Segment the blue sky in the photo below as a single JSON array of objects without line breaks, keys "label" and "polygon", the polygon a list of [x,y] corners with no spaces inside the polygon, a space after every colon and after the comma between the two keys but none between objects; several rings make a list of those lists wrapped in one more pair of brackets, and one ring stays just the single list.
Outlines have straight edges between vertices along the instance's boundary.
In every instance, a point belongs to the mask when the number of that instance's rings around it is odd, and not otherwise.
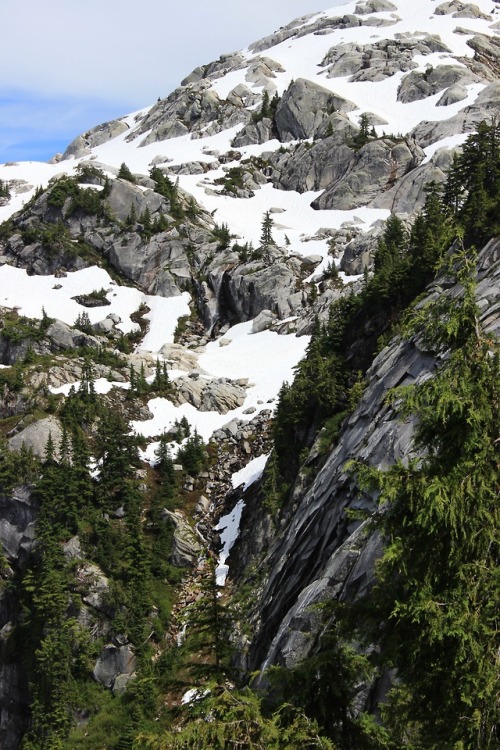
[{"label": "blue sky", "polygon": [[218,58],[221,53],[235,51],[268,34],[298,16],[342,4],[346,0],[254,0],[250,3],[233,0],[187,0],[181,3],[156,0],[78,0],[19,0],[15,3],[4,0],[2,11],[2,42],[0,46],[0,162],[28,160],[47,160],[64,149],[73,138],[91,127],[148,105],[172,91],[193,68]]}]

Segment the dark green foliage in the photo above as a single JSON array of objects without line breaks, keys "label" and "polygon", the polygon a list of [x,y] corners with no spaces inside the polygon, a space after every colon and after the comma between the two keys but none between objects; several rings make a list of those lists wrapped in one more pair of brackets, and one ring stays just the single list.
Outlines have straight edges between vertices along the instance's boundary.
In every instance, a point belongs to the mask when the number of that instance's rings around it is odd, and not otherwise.
[{"label": "dark green foliage", "polygon": [[399,463],[385,472],[358,466],[361,483],[378,491],[385,511],[376,518],[387,545],[377,568],[377,587],[357,615],[359,627],[380,645],[383,664],[397,668],[402,683],[393,693],[386,714],[397,747],[470,750],[496,748],[500,740],[500,713],[498,703],[499,666],[497,657],[500,645],[497,604],[500,594],[498,575],[500,521],[498,499],[499,468],[498,411],[500,400],[499,347],[481,332],[475,300],[474,259],[461,254],[457,277],[463,288],[462,299],[438,301],[418,313],[415,326],[421,327],[430,347],[448,353],[436,375],[420,385],[397,390],[393,398],[402,400],[403,415],[414,414],[418,417],[415,445],[425,450],[424,458],[406,466]]},{"label": "dark green foliage", "polygon": [[489,124],[483,121],[479,124],[477,132],[469,136],[462,149],[461,155],[454,159],[445,188],[445,201],[454,212],[457,221],[464,232],[464,239],[467,244],[481,245],[500,231],[500,125],[497,121]]},{"label": "dark green foliage", "polygon": [[220,597],[220,588],[217,584],[216,577],[216,561],[210,557],[205,559],[202,579],[200,585],[200,595],[190,607],[186,614],[187,624],[186,637],[182,648],[187,657],[185,668],[191,680],[198,684],[208,679],[212,680],[221,685],[231,672],[230,661],[231,649],[229,640],[232,627],[232,620],[230,612],[227,607],[222,604]]},{"label": "dark green foliage", "polygon": [[[183,219],[185,214],[179,199],[178,186],[171,181],[169,177],[162,172],[158,167],[153,167],[150,173],[150,177],[155,181],[156,185],[155,190],[169,201],[170,205],[170,213],[174,219],[179,221]],[[197,212],[192,198],[189,210],[192,218],[195,218]],[[163,231],[162,228],[157,231]]]},{"label": "dark green foliage", "polygon": [[262,222],[261,229],[261,244],[264,246],[272,245],[276,244],[272,236],[272,230],[274,222],[268,210],[264,215]]},{"label": "dark green foliage", "polygon": [[311,656],[293,669],[275,667],[270,670],[269,677],[271,685],[271,699],[274,706],[288,701],[317,722],[322,731],[342,750],[367,750],[373,747],[363,728],[363,722],[360,716],[356,714],[356,703],[359,693],[373,676],[374,671],[367,658],[351,646],[346,644],[337,621],[337,614],[334,610],[339,608],[328,603],[323,606],[324,627]]},{"label": "dark green foliage", "polygon": [[76,192],[78,188],[77,183],[72,179],[67,176],[56,181],[55,185],[51,188],[47,201],[48,205],[58,208],[63,208],[68,198],[73,196]]},{"label": "dark green foliage", "polygon": [[149,208],[146,205],[146,207],[140,216],[139,221],[142,225],[142,231],[145,236],[150,237],[152,228],[151,216]]},{"label": "dark green foliage", "polygon": [[5,494],[9,492],[16,486],[22,484],[30,484],[39,476],[40,466],[38,459],[34,456],[32,450],[23,444],[19,452],[9,451],[8,446],[2,442],[0,445],[0,493]]},{"label": "dark green foliage", "polygon": [[186,443],[178,450],[177,459],[182,465],[185,470],[192,476],[197,476],[206,465],[207,457],[204,444],[202,439],[195,430],[194,435],[187,438]]},{"label": "dark green foliage", "polygon": [[[110,184],[108,178],[104,178],[104,172],[90,164],[79,165],[76,178],[64,177],[58,180],[51,189],[47,201],[48,205],[61,209],[65,208],[65,215],[69,217],[76,212],[104,217],[107,213],[104,201],[110,192]],[[92,188],[84,188],[79,185],[83,182],[99,185],[105,184],[103,191]]]},{"label": "dark green foliage", "polygon": [[355,150],[359,150],[371,140],[375,137],[373,128],[370,128],[370,123],[369,116],[364,112],[360,117],[359,126],[360,128],[357,134],[349,141],[349,145]]},{"label": "dark green foliage", "polygon": [[77,315],[74,325],[74,327],[79,329],[79,330],[89,334],[93,334],[93,330],[89,315],[87,311],[83,311]]},{"label": "dark green foliage", "polygon": [[95,418],[100,414],[100,406],[94,385],[94,377],[92,367],[90,360],[85,360],[82,366],[81,381],[77,390],[72,386],[68,395],[60,411],[60,416],[64,423],[69,429],[74,430],[84,425],[90,425]]},{"label": "dark green foliage", "polygon": [[264,711],[260,697],[248,689],[230,691],[223,686],[213,688],[212,692],[201,700],[196,701],[190,711],[186,724],[178,730],[173,730],[161,733],[145,733],[139,736],[134,745],[134,750],[227,750],[233,748],[240,750],[335,750],[333,744],[326,738],[320,735],[317,725],[301,712],[290,705],[285,705],[269,717]]},{"label": "dark green foliage", "polygon": [[57,464],[53,440],[49,437],[42,474],[36,486],[36,495],[40,505],[37,527],[38,545],[34,565],[24,574],[22,603],[29,617],[24,620],[21,631],[26,647],[25,657],[30,667],[32,697],[30,729],[22,743],[23,750],[47,750],[61,747],[71,725],[71,709],[75,695],[77,676],[87,674],[90,667],[89,652],[89,637],[68,613],[69,599],[69,573],[60,542],[75,531],[77,520],[76,507],[72,501],[70,467],[66,459]]},{"label": "dark green foliage", "polygon": [[9,198],[10,196],[10,191],[9,187],[8,182],[1,180],[0,181],[0,198]]},{"label": "dark green foliage", "polygon": [[125,227],[131,229],[132,229],[136,226],[137,222],[137,215],[135,205],[136,204],[132,203],[130,211],[125,221]]},{"label": "dark green foliage", "polygon": [[76,171],[76,175],[78,182],[92,184],[102,184],[106,179],[103,171],[99,168],[89,162],[84,162],[79,164]]},{"label": "dark green foliage", "polygon": [[219,178],[215,180],[215,183],[223,186],[223,192],[230,194],[237,194],[238,190],[244,189],[244,184],[243,179],[245,174],[244,169],[240,166],[236,167],[231,167],[224,177]]},{"label": "dark green foliage", "polygon": [[286,481],[290,481],[298,467],[299,455],[302,447],[307,444],[310,431],[336,412],[345,408],[347,380],[345,369],[341,359],[332,346],[328,330],[321,330],[317,324],[305,357],[297,366],[293,386],[285,384],[280,391],[273,433],[280,474]]},{"label": "dark green foliage", "polygon": [[42,307],[42,319],[38,320],[18,315],[15,311],[2,315],[2,326],[0,335],[4,338],[12,342],[33,341],[33,342],[42,340],[47,330],[53,322],[53,319],[48,317],[44,309]]},{"label": "dark green foliage", "polygon": [[102,198],[102,192],[91,188],[79,188],[72,197],[70,205],[68,209],[67,216],[71,215],[79,210],[83,213],[100,216],[105,216],[105,210]]},{"label": "dark green foliage", "polygon": [[136,437],[129,435],[128,424],[116,410],[108,409],[101,412],[101,417],[95,443],[95,455],[100,464],[99,491],[98,490],[99,504],[103,509],[114,510],[123,503],[127,480],[132,479],[139,462]]},{"label": "dark green foliage", "polygon": [[167,365],[165,361],[161,362],[157,358],[155,371],[155,375],[150,387],[152,391],[159,395],[164,395],[170,392],[171,388],[170,380],[168,374]]},{"label": "dark green foliage", "polygon": [[118,178],[123,179],[132,183],[135,183],[135,179],[132,173],[127,165],[123,162],[121,165],[117,175]]},{"label": "dark green foliage", "polygon": [[272,99],[270,99],[268,92],[264,91],[262,102],[261,109],[253,113],[252,118],[253,122],[257,123],[266,118],[273,120],[280,100],[280,98],[277,93],[274,94]]},{"label": "dark green foliage", "polygon": [[171,201],[176,191],[175,186],[167,175],[166,175],[157,167],[153,167],[150,172],[150,177],[156,184],[155,191],[170,201]]},{"label": "dark green foliage", "polygon": [[233,237],[226,223],[224,223],[220,226],[216,224],[212,230],[212,235],[215,241],[216,240],[218,244],[216,249],[223,250],[228,248]]}]

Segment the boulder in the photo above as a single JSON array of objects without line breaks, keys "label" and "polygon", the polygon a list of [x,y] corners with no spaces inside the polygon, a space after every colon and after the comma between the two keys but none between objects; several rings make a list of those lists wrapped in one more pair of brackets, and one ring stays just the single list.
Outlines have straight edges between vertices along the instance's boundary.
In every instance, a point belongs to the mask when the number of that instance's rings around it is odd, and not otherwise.
[{"label": "boulder", "polygon": [[119,179],[112,182],[111,191],[107,199],[107,203],[112,214],[118,221],[125,222],[130,213],[133,208],[138,218],[147,208],[152,216],[157,212],[162,210],[167,214],[169,207],[167,201],[160,195],[152,190],[145,191],[138,186],[126,180]]},{"label": "boulder", "polygon": [[259,333],[265,330],[268,330],[276,320],[276,315],[270,310],[262,310],[257,317],[253,320],[252,325],[252,333]]},{"label": "boulder", "polygon": [[467,98],[468,92],[466,88],[458,83],[451,86],[445,90],[435,106],[448,106],[454,104]]},{"label": "boulder", "polygon": [[173,565],[180,567],[194,567],[203,551],[203,547],[197,536],[181,511],[171,512],[164,508],[163,515],[164,522],[169,523],[173,525],[174,533],[172,555],[171,560]]},{"label": "boulder", "polygon": [[333,112],[348,113],[356,108],[353,103],[306,79],[298,79],[292,82],[278,104],[275,115],[275,124],[281,141],[288,141],[298,139],[314,138],[316,134],[324,129],[325,122]]},{"label": "boulder", "polygon": [[320,65],[326,69],[329,78],[344,76],[351,76],[350,81],[380,81],[399,72],[406,72],[418,67],[413,57],[423,55],[429,55],[436,52],[450,52],[444,43],[437,37],[425,34],[416,36],[404,35],[399,35],[394,39],[386,39],[373,43],[361,44],[353,42],[335,45],[326,55]]},{"label": "boulder", "polygon": [[243,405],[246,395],[245,389],[225,378],[211,379],[187,377],[179,377],[172,383],[173,393],[171,399],[177,404],[189,403],[200,411],[215,411],[224,414]]},{"label": "boulder", "polygon": [[389,0],[366,0],[366,2],[361,2],[356,5],[355,9],[355,13],[361,15],[382,12],[398,11],[398,7]]},{"label": "boulder", "polygon": [[280,318],[285,318],[295,313],[298,307],[302,307],[302,299],[293,298],[294,288],[300,274],[300,264],[295,264],[293,258],[285,258],[278,248],[270,247],[267,249],[269,257],[239,265],[223,272],[221,278],[220,273],[210,272],[208,278],[209,284],[214,288],[218,288],[219,314],[222,319],[231,321],[236,320],[241,321],[252,320],[264,309],[270,310]]},{"label": "boulder", "polygon": [[343,115],[334,112],[327,121],[332,125],[332,135],[324,135],[321,140],[315,141],[312,146],[300,144],[291,152],[281,153],[277,152],[271,156],[269,160],[270,176],[274,186],[282,189],[303,192],[313,190],[323,190],[345,175],[356,157],[352,148],[347,143],[356,132],[355,126]]},{"label": "boulder", "polygon": [[454,116],[446,120],[438,122],[432,121],[423,121],[412,130],[410,135],[423,148],[451,136],[466,133],[471,133],[477,130],[477,126],[484,120],[488,121],[497,116],[500,109],[500,82],[494,81],[486,86],[477,96],[474,102],[466,107]]},{"label": "boulder", "polygon": [[273,138],[273,123],[271,119],[267,118],[263,118],[257,122],[250,120],[237,134],[232,141],[231,144],[234,148],[243,147],[249,145],[265,143]]},{"label": "boulder", "polygon": [[81,544],[78,536],[74,536],[66,542],[63,546],[63,550],[66,561],[78,560],[82,560],[84,556],[83,552],[81,548]]},{"label": "boulder", "polygon": [[187,371],[191,371],[198,367],[198,362],[199,354],[179,344],[172,344],[164,344],[159,352],[160,356],[167,362],[169,369],[177,369]]},{"label": "boulder", "polygon": [[55,454],[57,457],[62,435],[62,427],[60,422],[55,416],[49,416],[33,423],[9,439],[9,447],[13,450],[20,451],[23,445],[27,448],[32,450],[34,455],[41,458],[45,456],[46,445],[50,434],[53,442]]},{"label": "boulder", "polygon": [[423,99],[459,83],[463,87],[479,81],[479,77],[466,68],[449,65],[440,65],[423,72],[419,72],[413,71],[403,78],[398,91],[397,100],[406,103]]},{"label": "boulder", "polygon": [[472,19],[480,18],[489,20],[490,16],[486,15],[479,9],[477,5],[470,3],[461,2],[461,0],[453,0],[450,2],[445,2],[436,7],[434,11],[435,15],[447,15],[452,14],[454,18],[474,18]]},{"label": "boulder", "polygon": [[[135,672],[136,664],[136,658],[131,646],[127,645],[117,646],[113,644],[108,644],[102,651],[97,660],[93,672],[94,679],[106,688],[113,688],[116,680],[123,675],[131,676]],[[123,683],[119,681],[119,686]]]},{"label": "boulder", "polygon": [[79,585],[83,590],[82,598],[83,602],[94,609],[107,614],[111,614],[110,609],[106,602],[106,598],[109,592],[109,581],[102,571],[96,564],[88,563],[79,568],[77,576]]},{"label": "boulder", "polygon": [[448,171],[451,167],[454,153],[456,153],[456,149],[443,148],[437,150],[429,161],[420,165],[405,175],[389,190],[381,193],[368,204],[370,207],[387,209],[394,213],[410,215],[422,209],[426,199],[426,186],[431,183],[442,184],[446,183]]},{"label": "boulder", "polygon": [[91,154],[90,149],[108,141],[127,131],[130,127],[122,120],[114,120],[97,126],[78,137],[70,143],[63,155],[61,159],[66,159],[72,157],[76,159]]}]

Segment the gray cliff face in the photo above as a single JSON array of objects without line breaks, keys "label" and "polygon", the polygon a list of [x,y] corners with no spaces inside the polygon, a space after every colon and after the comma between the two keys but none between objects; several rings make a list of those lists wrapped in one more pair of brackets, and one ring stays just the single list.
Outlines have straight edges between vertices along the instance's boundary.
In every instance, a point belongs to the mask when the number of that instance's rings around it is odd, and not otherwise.
[{"label": "gray cliff face", "polygon": [[[414,425],[411,419],[402,420],[385,398],[393,387],[418,383],[432,375],[439,362],[434,353],[426,350],[421,339],[417,336],[409,340],[394,339],[377,357],[367,374],[368,385],[357,408],[345,422],[340,436],[317,473],[314,469],[318,461],[317,447],[313,446],[306,464],[307,470],[315,475],[311,485],[306,475],[299,477],[288,504],[272,529],[260,506],[258,492],[254,489],[243,515],[241,536],[233,549],[230,564],[234,576],[245,575],[255,563],[266,575],[253,608],[255,633],[241,659],[243,665],[250,670],[262,669],[274,663],[292,667],[310,653],[320,626],[316,604],[332,599],[352,601],[371,584],[375,559],[380,555],[381,540],[371,533],[367,523],[349,520],[346,510],[362,510],[371,514],[377,507],[376,498],[360,490],[345,464],[354,459],[384,469],[399,460],[407,460],[415,454],[412,441]],[[482,323],[489,334],[498,337],[500,333],[498,310],[500,299],[500,241],[493,239],[479,255],[477,297]],[[439,280],[430,288],[428,299],[444,294],[453,297],[460,293],[457,286],[446,287],[446,279]]]},{"label": "gray cliff face", "polygon": [[30,697],[28,686],[29,677],[21,664],[9,658],[9,638],[20,618],[20,607],[9,589],[8,582],[15,577],[17,571],[25,566],[35,546],[35,524],[38,510],[38,506],[27,487],[15,487],[10,493],[0,496],[0,549],[7,562],[7,567],[2,569],[0,578],[0,746],[5,750],[17,750],[21,738],[25,730]]},{"label": "gray cliff face", "polygon": [[380,139],[369,142],[361,148],[354,157],[345,174],[329,185],[322,195],[312,203],[313,207],[319,209],[338,209],[345,210],[365,205],[382,193],[391,189],[405,175],[415,169],[425,156],[422,150],[415,142],[408,139],[397,141],[386,139]]}]

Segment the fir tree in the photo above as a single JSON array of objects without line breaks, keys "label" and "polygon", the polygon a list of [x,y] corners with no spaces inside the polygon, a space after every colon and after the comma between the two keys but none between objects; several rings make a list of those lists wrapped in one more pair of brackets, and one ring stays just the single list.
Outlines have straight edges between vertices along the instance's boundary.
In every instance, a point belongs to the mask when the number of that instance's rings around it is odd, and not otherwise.
[{"label": "fir tree", "polygon": [[204,570],[200,586],[200,595],[196,602],[190,607],[187,616],[188,626],[186,639],[184,643],[184,650],[189,654],[186,666],[191,677],[197,680],[204,679],[212,679],[220,685],[230,672],[230,636],[232,625],[232,621],[229,610],[223,605],[220,599],[220,588],[217,584],[216,575],[216,564],[214,558],[208,557],[204,563]]},{"label": "fir tree", "polygon": [[132,173],[126,164],[123,162],[121,165],[117,175],[117,177],[126,180],[130,182],[135,183],[135,179]]},{"label": "fir tree", "polygon": [[262,222],[261,229],[261,244],[264,246],[274,245],[275,244],[274,240],[272,236],[272,230],[274,222],[268,210],[264,215]]},{"label": "fir tree", "polygon": [[498,405],[500,397],[499,346],[485,336],[479,325],[475,298],[474,259],[461,255],[457,275],[464,291],[460,299],[443,298],[416,314],[428,345],[447,354],[436,376],[418,385],[396,391],[395,398],[402,399],[403,413],[417,415],[416,445],[425,450],[423,458],[406,466],[399,463],[385,473],[358,466],[362,483],[377,490],[385,509],[376,520],[386,539],[386,548],[377,568],[377,585],[359,625],[378,641],[386,665],[397,668],[401,684],[393,692],[386,716],[397,746],[453,750],[494,749],[500,741],[500,709],[498,703],[499,666],[497,657],[500,644],[496,603],[500,595],[498,573],[500,521],[498,499]]}]

